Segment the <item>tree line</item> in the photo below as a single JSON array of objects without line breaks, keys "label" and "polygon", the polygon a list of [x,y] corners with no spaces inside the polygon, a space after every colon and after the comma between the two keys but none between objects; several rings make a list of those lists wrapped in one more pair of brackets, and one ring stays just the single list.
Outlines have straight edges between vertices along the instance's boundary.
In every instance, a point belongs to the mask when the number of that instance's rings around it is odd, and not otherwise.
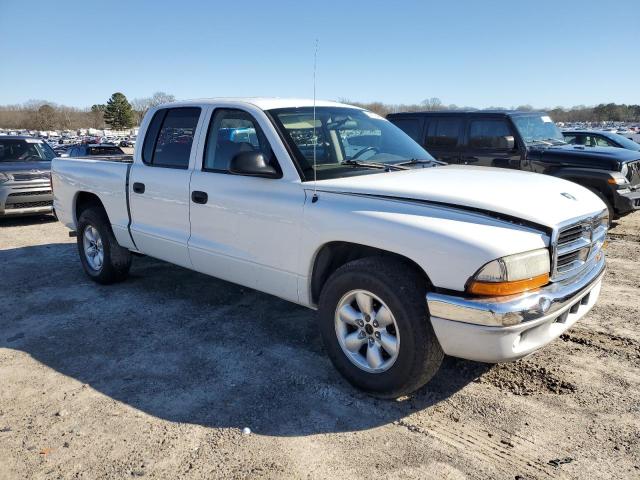
[{"label": "tree line", "polygon": [[[580,105],[568,108],[560,106],[553,108],[535,108],[528,104],[523,105],[506,107],[502,106],[496,106],[488,107],[487,110],[501,110],[505,109],[529,111],[539,110],[548,112],[554,121],[559,122],[640,122],[640,105],[634,104],[633,105],[609,103],[592,106]],[[380,102],[363,103],[350,101],[342,98],[341,102],[359,106],[385,117],[388,113],[406,112],[454,110],[480,110],[473,107],[452,104],[446,105],[438,98],[434,97],[415,104],[387,104]]]},{"label": "tree line", "polygon": [[[116,92],[103,104],[96,104],[86,108],[69,107],[44,100],[31,100],[23,104],[0,106],[0,127],[8,129],[53,130],[76,130],[80,128],[90,128],[103,129],[108,126],[116,131],[139,125],[146,112],[153,107],[176,99],[173,95],[162,92],[155,92],[152,96],[134,99],[130,102],[122,92]],[[570,108],[560,107],[541,109],[548,112],[555,122],[592,122],[615,121],[640,122],[640,105],[631,105],[610,103],[593,106],[578,105]],[[446,105],[436,96],[415,104],[388,104],[380,102],[361,103],[342,99],[342,102],[363,107],[384,117],[389,113],[415,111],[459,110],[478,110],[473,107],[463,107],[453,104]],[[535,109],[530,105],[521,105],[510,109],[531,111]],[[489,109],[505,109],[497,106]]]},{"label": "tree line", "polygon": [[162,92],[156,92],[151,97],[135,98],[130,102],[122,92],[116,92],[103,104],[96,104],[86,108],[78,108],[61,105],[45,100],[33,100],[17,105],[6,105],[0,106],[0,128],[11,129],[48,130],[76,130],[82,128],[88,128],[103,129],[107,127],[116,130],[128,129],[139,124],[147,111],[152,107],[176,100],[173,95]]}]

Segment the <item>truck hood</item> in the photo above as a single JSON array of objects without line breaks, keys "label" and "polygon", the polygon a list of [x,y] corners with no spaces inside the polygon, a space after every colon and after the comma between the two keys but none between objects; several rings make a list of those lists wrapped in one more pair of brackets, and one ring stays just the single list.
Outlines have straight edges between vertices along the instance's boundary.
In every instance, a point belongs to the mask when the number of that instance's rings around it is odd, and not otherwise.
[{"label": "truck hood", "polygon": [[557,161],[562,166],[574,166],[584,168],[602,169],[613,171],[620,171],[623,164],[640,160],[640,152],[621,148],[607,147],[589,147],[570,145],[561,145],[543,148],[537,147],[530,150],[528,156],[529,160],[542,159],[548,160],[552,159]]},{"label": "truck hood", "polygon": [[565,221],[580,216],[599,213],[606,208],[603,202],[589,190],[577,184],[546,175],[496,168],[453,165],[438,167],[424,168],[317,181],[317,191],[376,196],[387,198],[429,202],[488,212],[519,219],[552,228]]}]

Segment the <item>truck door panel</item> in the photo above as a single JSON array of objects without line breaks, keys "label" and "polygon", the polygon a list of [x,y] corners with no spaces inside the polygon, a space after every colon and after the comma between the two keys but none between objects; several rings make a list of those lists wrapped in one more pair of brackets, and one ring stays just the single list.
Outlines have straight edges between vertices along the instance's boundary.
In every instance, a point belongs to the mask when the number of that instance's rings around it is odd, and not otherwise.
[{"label": "truck door panel", "polygon": [[[506,120],[502,118],[477,118],[471,117],[468,122],[466,132],[466,146],[461,158],[461,164],[506,168],[520,169],[521,154],[515,147],[515,136]],[[513,149],[508,143],[509,137],[513,138]]]},{"label": "truck door panel", "polygon": [[186,267],[191,268],[187,244],[190,232],[189,215],[189,187],[191,172],[189,168],[192,146],[196,132],[201,109],[196,107],[161,109],[154,116],[147,131],[142,152],[143,162],[136,162],[132,167],[129,182],[129,188],[131,215],[131,233],[137,247],[142,253]]},{"label": "truck door panel", "polygon": [[191,234],[189,241],[189,251],[194,270],[237,283],[293,301],[298,301],[296,272],[300,223],[304,202],[304,193],[299,184],[279,178],[264,178],[232,174],[229,170],[231,159],[239,153],[253,151],[262,153],[272,166],[279,168],[270,146],[257,120],[246,111],[234,109],[216,109],[213,113],[202,151],[191,179],[191,192],[198,192],[190,204]]}]

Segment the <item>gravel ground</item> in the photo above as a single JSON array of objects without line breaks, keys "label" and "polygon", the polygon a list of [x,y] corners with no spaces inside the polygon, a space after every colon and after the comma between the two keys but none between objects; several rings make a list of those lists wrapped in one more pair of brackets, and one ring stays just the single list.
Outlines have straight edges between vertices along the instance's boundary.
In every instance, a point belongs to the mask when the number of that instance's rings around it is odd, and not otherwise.
[{"label": "gravel ground", "polygon": [[0,221],[0,274],[5,286],[0,295],[0,479],[121,478],[477,478],[640,478],[640,295],[640,212],[622,219],[611,233],[607,249],[609,268],[598,306],[563,337],[535,355],[515,363],[493,366],[448,358],[434,380],[414,396],[393,402],[371,399],[345,384],[325,356],[315,326],[315,313],[269,296],[148,258],[135,258],[129,281],[115,286],[98,286],[87,279],[82,272],[73,240],[62,225],[45,217]]}]

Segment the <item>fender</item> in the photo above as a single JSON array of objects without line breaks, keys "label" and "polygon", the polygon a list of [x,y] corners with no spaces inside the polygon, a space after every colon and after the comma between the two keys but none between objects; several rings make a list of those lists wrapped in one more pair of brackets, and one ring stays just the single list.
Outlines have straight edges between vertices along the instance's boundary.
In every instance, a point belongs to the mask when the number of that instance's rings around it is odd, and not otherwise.
[{"label": "fender", "polygon": [[548,174],[576,183],[585,187],[598,190],[608,199],[613,200],[615,192],[615,185],[612,185],[607,181],[612,178],[611,171],[602,169],[588,169],[570,167],[566,168],[560,168],[554,171],[548,173]]}]

